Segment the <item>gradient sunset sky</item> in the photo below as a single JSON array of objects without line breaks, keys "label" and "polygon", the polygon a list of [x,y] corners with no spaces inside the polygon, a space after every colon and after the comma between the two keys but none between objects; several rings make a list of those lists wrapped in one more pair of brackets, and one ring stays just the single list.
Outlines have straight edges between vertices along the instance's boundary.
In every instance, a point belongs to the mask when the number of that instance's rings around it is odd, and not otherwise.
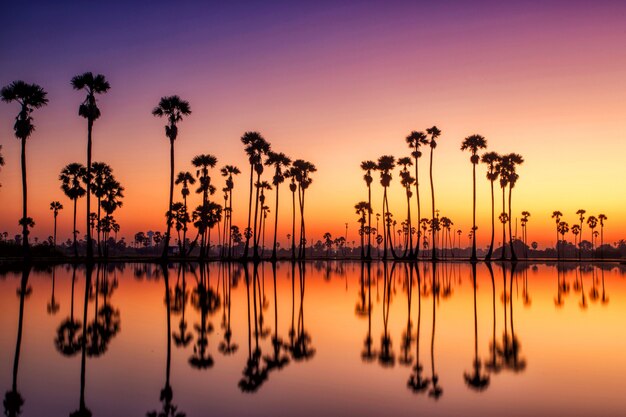
[{"label": "gradient sunset sky", "polygon": [[[521,153],[525,159],[514,193],[513,212],[531,211],[528,236],[542,246],[554,244],[553,210],[561,210],[570,224],[578,221],[575,212],[582,207],[590,214],[607,214],[606,243],[626,236],[626,197],[624,191],[626,139],[626,2],[474,2],[311,2],[239,2],[235,4],[196,2],[29,2],[5,3],[0,36],[0,85],[19,79],[40,84],[49,92],[50,105],[33,113],[37,130],[28,143],[29,210],[36,223],[32,235],[44,238],[53,233],[49,201],[59,200],[66,206],[59,218],[59,240],[66,240],[71,234],[71,203],[59,188],[58,173],[66,163],[86,161],[86,121],[76,114],[84,93],[71,90],[70,77],[88,70],[107,75],[112,90],[99,99],[102,116],[94,126],[94,160],[108,162],[126,189],[125,205],[115,214],[128,240],[138,231],[163,230],[167,203],[169,145],[163,133],[164,121],[150,114],[161,96],[177,94],[190,102],[193,114],[181,123],[176,148],[176,171],[191,170],[190,159],[199,152],[218,156],[218,166],[235,163],[244,173],[235,181],[235,224],[245,228],[248,168],[240,137],[246,130],[259,130],[277,151],[313,162],[318,169],[307,197],[307,235],[317,241],[325,231],[342,235],[349,221],[349,241],[358,240],[354,203],[368,198],[359,163],[388,153],[397,157],[409,155],[404,139],[409,132],[437,125],[443,132],[435,153],[435,183],[438,209],[462,230],[466,246],[471,217],[471,167],[469,155],[458,150],[464,137],[478,132],[487,138],[490,151]],[[7,165],[0,172],[0,231],[19,234],[20,201],[19,144],[11,131],[18,105],[0,103],[0,142]],[[482,165],[478,172],[478,235],[480,246],[488,244],[490,206],[488,185]],[[391,209],[398,222],[405,217],[406,207],[396,171],[391,189]],[[290,226],[290,196],[283,186],[280,231],[283,242]],[[423,208],[430,207],[427,169],[419,174]],[[380,212],[381,188],[373,187],[375,210]],[[84,202],[79,201],[79,231],[84,232]],[[213,175],[220,190],[224,182],[216,168]],[[427,154],[419,163],[427,168]],[[591,239],[585,226],[584,239]]]}]

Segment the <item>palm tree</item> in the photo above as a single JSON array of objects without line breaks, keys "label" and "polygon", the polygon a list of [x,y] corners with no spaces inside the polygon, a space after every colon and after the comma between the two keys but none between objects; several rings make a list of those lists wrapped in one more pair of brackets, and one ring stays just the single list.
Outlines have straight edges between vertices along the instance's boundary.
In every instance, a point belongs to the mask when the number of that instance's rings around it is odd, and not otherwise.
[{"label": "palm tree", "polygon": [[556,225],[556,242],[555,247],[557,254],[557,259],[561,258],[560,257],[559,253],[559,241],[558,237],[559,233],[559,226],[562,215],[563,216],[562,212],[558,211],[553,211],[552,215],[551,217],[555,219]]},{"label": "palm tree", "polygon": [[[259,182],[263,169],[262,157],[270,151],[271,147],[269,143],[262,137],[259,132],[245,132],[240,141],[245,145],[245,151],[248,156],[250,167],[249,194],[248,223],[245,235],[246,239],[243,256],[244,259],[248,257],[249,245],[250,239],[256,231],[256,224],[254,233],[251,228],[252,208],[252,198],[254,185],[253,178],[254,173],[257,172],[257,182]],[[258,213],[258,188],[255,203],[255,221],[256,221]]]},{"label": "palm tree", "polygon": [[[516,262],[517,258],[514,249],[512,231],[512,191],[519,177],[519,176],[516,172],[516,166],[521,165],[524,161],[522,156],[516,153],[512,153],[507,155],[503,156],[505,171],[509,188],[508,203],[509,240],[511,253],[511,260]],[[504,246],[504,239],[503,244]]]},{"label": "palm tree", "polygon": [[565,242],[565,234],[569,232],[569,226],[567,222],[562,221],[558,224],[557,228],[557,232],[561,235],[561,239],[563,243],[563,247],[566,247],[564,246]]},{"label": "palm tree", "polygon": [[[104,94],[110,89],[110,85],[103,74],[94,75],[91,71],[72,77],[71,83],[73,88],[78,91],[85,90],[87,94],[86,98],[79,107],[79,116],[87,119],[88,125],[87,152],[86,194],[87,198],[86,203],[87,217],[91,213],[90,208],[91,180],[91,173],[92,165],[91,161],[92,147],[92,134],[94,122],[100,117],[101,113],[97,105],[96,94]],[[90,260],[93,255],[93,251],[91,237],[91,231],[89,227],[89,221],[87,218],[87,256]]]},{"label": "palm tree", "polygon": [[527,224],[531,215],[531,213],[527,211],[523,211],[522,213],[522,217],[521,222],[524,247],[524,248],[526,252],[526,257],[528,257],[528,251],[527,228]]},{"label": "palm tree", "polygon": [[[209,168],[214,168],[217,163],[217,158],[210,154],[201,154],[196,156],[192,160],[192,165],[197,168],[196,175],[198,178],[199,185],[196,191],[196,193],[202,194],[202,205],[205,205],[209,204],[209,195],[213,195],[215,192],[215,188],[211,183],[211,178],[209,175]],[[206,240],[207,236],[206,235],[207,230],[206,227],[201,235],[200,257],[205,257]]]},{"label": "palm tree", "polygon": [[493,254],[493,250],[495,235],[495,211],[494,188],[494,182],[499,178],[499,171],[497,167],[500,161],[500,155],[495,152],[487,152],[481,156],[481,162],[487,165],[487,178],[490,182],[491,190],[491,239],[489,249],[485,259],[486,261],[490,261]]},{"label": "palm tree", "polygon": [[[365,172],[364,177],[368,190],[368,203],[371,208],[371,183],[373,182],[372,171],[377,170],[377,165],[375,161],[368,160],[361,162],[361,167]],[[366,256],[366,259],[371,259],[371,211],[368,215],[368,244]]]},{"label": "palm tree", "polygon": [[604,250],[603,247],[603,235],[604,221],[608,220],[607,216],[604,214],[600,214],[598,215],[598,219],[600,226],[600,251],[602,259]]},{"label": "palm tree", "polygon": [[291,164],[291,159],[284,154],[271,151],[269,151],[267,161],[264,163],[269,166],[273,166],[275,170],[272,183],[276,188],[275,214],[273,246],[271,258],[272,261],[276,261],[277,257],[277,232],[278,218],[279,196],[279,185],[285,181],[285,171]]},{"label": "palm tree", "polygon": [[[392,178],[391,172],[395,166],[395,158],[389,155],[385,155],[378,158],[377,169],[380,173],[380,183],[384,189],[382,202],[384,222],[388,224],[383,227],[383,259],[387,259],[388,239],[391,240],[390,225],[387,220],[390,212],[388,204],[387,189],[390,185]],[[393,246],[391,246],[392,254],[394,251]]]},{"label": "palm tree", "polygon": [[473,292],[474,296],[474,335],[475,337],[474,350],[473,373],[464,372],[464,380],[469,387],[477,391],[484,391],[489,385],[490,380],[489,375],[485,375],[481,374],[481,369],[482,365],[480,360],[478,357],[478,335],[477,314],[476,291],[477,284],[476,269],[476,264],[472,263]]},{"label": "palm tree", "polygon": [[[429,141],[430,149],[430,165],[429,169],[430,177],[431,192],[432,212],[432,219],[435,219],[435,197],[433,175],[433,152],[437,145],[436,139],[441,135],[441,131],[435,126],[427,129],[427,133],[432,136]],[[437,260],[436,249],[436,240],[435,231],[433,231],[432,248],[432,260]]]},{"label": "palm tree", "polygon": [[[419,178],[418,161],[422,154],[420,147],[429,144],[426,134],[423,132],[412,131],[406,138],[406,142],[412,150],[411,156],[415,159],[415,182],[417,201],[417,220],[421,219],[421,209],[419,189]],[[416,259],[419,254],[421,233],[418,229],[417,238],[417,242],[414,255]]]},{"label": "palm tree", "polygon": [[[579,215],[580,228],[580,232],[581,236],[580,237],[579,242],[582,241],[582,235],[583,225],[585,218],[584,216],[586,212],[584,209],[580,209],[575,213],[578,215]],[[579,254],[580,256],[580,251]]]},{"label": "palm tree", "polygon": [[[182,171],[178,173],[174,184],[178,185],[182,184],[181,193],[183,200],[183,208],[185,213],[189,212],[188,211],[187,206],[187,198],[190,194],[189,185],[195,184],[196,180],[190,172],[186,171]],[[182,255],[185,256],[186,233],[187,229],[186,224],[183,230]]]},{"label": "palm tree", "polygon": [[[101,244],[101,200],[105,193],[108,186],[110,186],[109,182],[113,181],[112,168],[105,163],[99,162],[93,162],[91,168],[91,192],[97,199],[97,218],[96,222],[97,240],[98,255],[102,257]],[[84,180],[87,185],[87,176],[85,176]]]},{"label": "palm tree", "polygon": [[34,110],[42,107],[48,103],[47,93],[43,88],[36,84],[29,84],[23,81],[15,81],[1,89],[0,94],[2,101],[8,103],[16,101],[20,106],[20,111],[17,116],[14,125],[14,130],[16,138],[21,141],[21,168],[22,190],[22,218],[19,223],[22,225],[22,242],[24,257],[29,257],[29,242],[28,240],[29,232],[28,228],[30,224],[34,224],[28,216],[27,204],[28,200],[27,195],[26,143],[26,140],[31,136],[35,129],[31,115]]},{"label": "palm tree", "polygon": [[593,242],[594,240],[593,238],[594,234],[594,230],[597,226],[598,222],[598,218],[592,215],[587,218],[587,223],[589,228],[590,228],[592,236],[592,255],[593,257],[594,246]]},{"label": "palm tree", "polygon": [[[574,237],[574,245],[578,247],[578,255],[580,261],[581,255],[581,251],[580,238],[578,238],[578,236],[581,232],[581,228],[578,224],[574,224],[571,228],[571,232],[573,233]],[[581,237],[582,239],[582,234]],[[577,242],[578,239],[578,244]]]},{"label": "palm tree", "polygon": [[499,217],[502,224],[502,252],[500,258],[501,262],[506,259],[506,223],[509,222],[510,218],[506,211],[505,197],[506,195],[506,188],[508,184],[508,171],[507,171],[509,163],[508,159],[508,155],[500,156],[500,157],[497,163],[496,167],[500,180],[499,179],[500,186],[502,190],[502,211]]},{"label": "palm tree", "polygon": [[67,197],[73,201],[73,241],[74,253],[76,257],[78,256],[77,241],[76,219],[77,209],[77,202],[78,198],[83,197],[86,193],[86,189],[82,187],[81,183],[86,174],[86,169],[81,163],[71,163],[62,169],[59,179],[62,183],[61,188]]},{"label": "palm tree", "polygon": [[309,175],[317,171],[317,168],[311,163],[302,159],[298,159],[293,162],[292,166],[295,179],[298,189],[298,196],[300,212],[300,238],[299,257],[304,259],[305,255],[306,239],[305,218],[304,214],[305,202],[305,193],[313,180]]},{"label": "palm tree", "polygon": [[[401,179],[401,185],[405,188],[407,203],[407,216],[408,238],[409,241],[408,244],[409,253],[408,254],[409,258],[413,258],[413,239],[411,231],[412,227],[410,205],[410,200],[412,196],[411,186],[416,182],[416,178],[413,178],[410,174],[408,167],[412,165],[412,160],[408,157],[398,158],[398,165],[402,165],[402,169],[400,173]],[[405,247],[405,252],[403,257],[407,257],[407,251]]]},{"label": "palm tree", "polygon": [[226,231],[227,229],[229,234],[228,241],[228,259],[232,256],[231,248],[232,244],[232,217],[233,213],[232,202],[233,201],[232,194],[234,187],[233,175],[237,175],[241,173],[237,166],[229,165],[225,165],[221,170],[222,176],[226,177],[226,185],[225,190],[228,194],[228,198],[229,204],[228,208],[224,207],[224,211],[226,212],[226,216],[224,224],[224,233],[223,242],[227,241],[226,240]]},{"label": "palm tree", "polygon": [[63,205],[58,201],[54,201],[50,203],[50,208],[53,212],[54,223],[53,240],[53,246],[56,247],[57,227],[57,218],[59,211],[63,209]]},{"label": "palm tree", "polygon": [[[5,161],[1,151],[2,151],[2,145],[0,145],[0,167],[1,167],[5,165]],[[1,183],[0,186],[1,188]]]},{"label": "palm tree", "polygon": [[170,142],[170,171],[169,194],[169,198],[167,214],[167,226],[164,238],[164,245],[162,257],[166,259],[169,249],[170,235],[172,223],[171,212],[173,201],[174,177],[174,143],[178,135],[178,123],[182,121],[183,117],[191,114],[189,102],[182,100],[178,95],[166,96],[161,98],[157,107],[152,110],[152,114],[157,117],[167,117],[167,124],[165,127],[165,133]]},{"label": "palm tree", "polygon": [[366,216],[371,214],[372,210],[368,202],[360,201],[354,207],[358,216],[359,214],[359,220],[360,226],[359,233],[361,241],[361,259],[365,259],[364,238],[366,231],[366,226],[365,228],[366,220]]},{"label": "palm tree", "polygon": [[470,160],[473,167],[473,215],[472,219],[473,223],[472,230],[473,230],[472,249],[470,260],[474,262],[477,261],[476,248],[476,175],[476,165],[480,162],[480,158],[477,154],[478,150],[486,148],[487,144],[486,140],[483,136],[475,134],[467,137],[462,141],[461,151],[470,150],[471,154]]},{"label": "palm tree", "polygon": [[254,242],[255,251],[255,259],[259,259],[262,257],[262,253],[259,254],[258,248],[259,248],[261,240],[263,227],[265,223],[266,212],[269,210],[269,207],[265,206],[265,191],[268,190],[268,191],[272,189],[271,185],[266,181],[261,181],[254,185],[260,190],[259,197],[259,203],[261,208],[259,213],[259,217],[258,221],[259,225],[258,230],[256,234]]}]

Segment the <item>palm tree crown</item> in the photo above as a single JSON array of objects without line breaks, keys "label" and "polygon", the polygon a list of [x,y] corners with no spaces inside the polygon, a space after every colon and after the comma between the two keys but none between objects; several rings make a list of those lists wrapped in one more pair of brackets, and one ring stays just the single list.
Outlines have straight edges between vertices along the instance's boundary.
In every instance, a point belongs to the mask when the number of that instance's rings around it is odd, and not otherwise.
[{"label": "palm tree crown", "polygon": [[183,120],[183,117],[191,114],[189,102],[181,99],[178,95],[162,97],[159,102],[158,106],[153,109],[152,114],[157,117],[166,117],[168,121],[168,125],[165,126],[166,136],[172,141],[176,140],[178,131],[177,128],[177,123]]},{"label": "palm tree crown", "polygon": [[79,107],[79,115],[91,121],[98,119],[100,117],[101,113],[97,105],[95,94],[104,94],[110,89],[110,85],[103,74],[99,74],[95,75],[89,71],[72,78],[71,82],[72,86],[75,90],[86,90],[87,95],[83,103]]}]

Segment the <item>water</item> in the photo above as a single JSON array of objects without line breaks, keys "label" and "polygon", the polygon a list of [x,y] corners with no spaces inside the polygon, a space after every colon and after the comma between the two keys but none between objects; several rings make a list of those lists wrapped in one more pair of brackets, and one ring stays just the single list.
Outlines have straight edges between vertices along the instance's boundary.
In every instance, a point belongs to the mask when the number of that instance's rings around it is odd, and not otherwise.
[{"label": "water", "polygon": [[544,264],[493,266],[493,278],[487,266],[479,263],[474,274],[470,264],[420,264],[416,270],[404,264],[373,263],[369,268],[357,262],[318,262],[301,266],[284,263],[257,267],[211,263],[208,267],[171,265],[166,272],[156,265],[120,264],[88,270],[65,265],[43,270],[4,272],[0,277],[0,379],[6,415],[45,416],[87,415],[89,409],[94,416],[201,415],[240,416],[297,415],[304,416],[455,415],[474,416],[527,415],[610,416],[625,415],[626,335],[623,322],[626,303],[625,268],[616,264],[559,266]]}]

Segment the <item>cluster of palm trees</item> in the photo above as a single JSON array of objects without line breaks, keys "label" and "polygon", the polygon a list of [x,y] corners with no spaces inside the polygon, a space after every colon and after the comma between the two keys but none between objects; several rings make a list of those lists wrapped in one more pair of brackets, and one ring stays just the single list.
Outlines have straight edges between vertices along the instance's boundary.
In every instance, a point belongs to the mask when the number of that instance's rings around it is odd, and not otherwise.
[{"label": "cluster of palm trees", "polygon": [[[359,218],[361,241],[361,257],[367,260],[371,259],[372,235],[377,235],[377,240],[382,240],[383,248],[383,259],[388,259],[388,247],[394,259],[403,259],[414,260],[419,258],[421,239],[426,239],[426,231],[431,230],[431,260],[438,260],[437,244],[439,232],[445,227],[449,234],[451,222],[447,217],[439,217],[435,202],[435,191],[433,173],[434,150],[442,131],[434,126],[424,131],[413,131],[406,138],[406,142],[411,152],[410,156],[397,159],[389,155],[382,156],[376,161],[368,160],[361,162],[361,169],[365,172],[364,178],[368,191],[368,200],[358,202],[354,207]],[[495,152],[487,152],[480,156],[479,151],[487,147],[487,141],[483,136],[475,134],[467,137],[462,141],[461,150],[470,152],[473,178],[473,201],[472,228],[469,235],[472,241],[471,261],[477,261],[476,244],[476,166],[482,161],[487,167],[487,177],[491,186],[491,211],[492,225],[491,242],[485,260],[490,262],[494,251],[495,223],[495,207],[494,184],[498,178],[502,192],[502,211],[500,217],[503,233],[501,259],[505,259],[506,226],[508,222],[509,242],[512,261],[517,259],[513,245],[513,239],[511,223],[512,205],[512,191],[519,177],[516,167],[524,162],[521,155],[514,153],[500,155]],[[400,168],[400,184],[405,190],[407,206],[407,217],[402,223],[406,238],[405,251],[400,255],[395,252],[391,231],[392,215],[389,206],[387,190],[392,180],[392,173],[397,164]],[[422,218],[419,184],[419,161],[422,155],[421,148],[426,146],[430,147],[429,169],[431,200],[431,218]],[[371,217],[373,212],[371,194],[374,171],[380,173],[380,183],[383,188],[382,210],[384,223],[382,236],[373,232]],[[413,245],[413,222],[411,214],[412,197],[415,192],[417,216],[417,243]],[[415,177],[410,170],[411,165],[415,165]],[[506,203],[507,186],[508,188],[508,213]],[[446,218],[446,225],[441,224]]]},{"label": "cluster of palm trees", "polygon": [[[217,165],[217,157],[204,153],[193,158],[192,163],[196,169],[196,177],[185,171],[179,173],[175,179],[174,144],[178,136],[178,124],[191,113],[190,103],[175,95],[162,98],[152,112],[154,116],[167,118],[165,133],[170,142],[170,168],[169,201],[166,217],[166,228],[162,258],[168,258],[171,230],[174,224],[179,236],[179,248],[182,255],[188,255],[200,238],[200,257],[204,258],[210,251],[210,232],[217,224],[218,228],[218,239],[222,241],[221,258],[230,259],[233,255],[232,247],[235,233],[238,229],[232,223],[233,210],[232,201],[232,193],[234,186],[233,176],[240,174],[240,169],[232,165],[225,165],[220,172],[225,177],[224,198],[224,206],[210,199],[216,191],[216,187],[212,185],[209,170]],[[251,259],[257,261],[263,259],[263,252],[266,220],[271,208],[266,204],[266,192],[272,190],[272,185],[276,188],[275,201],[274,235],[271,260],[277,260],[277,240],[278,220],[279,186],[289,177],[292,196],[292,235],[295,236],[296,218],[296,193],[297,195],[300,218],[300,241],[296,255],[295,239],[292,239],[292,259],[305,257],[306,232],[305,225],[305,193],[312,182],[311,174],[317,170],[313,163],[300,159],[293,161],[283,153],[273,151],[270,144],[259,132],[251,131],[243,134],[241,141],[244,146],[250,165],[249,196],[247,226],[244,231],[245,243],[242,259]],[[202,194],[202,203],[194,210],[190,219],[187,206],[187,197],[190,193],[189,186],[195,183],[197,178],[199,185],[197,192]],[[187,226],[191,219],[198,232],[187,253],[186,242]],[[174,184],[181,186],[182,203],[173,203]],[[263,179],[265,166],[273,168],[271,183]],[[223,216],[223,227],[219,231]]]},{"label": "cluster of palm trees", "polygon": [[[556,239],[555,250],[559,260],[563,257],[566,244],[565,235],[571,231],[574,237],[573,245],[577,249],[579,261],[582,257],[582,252],[584,248],[592,253],[598,248],[601,256],[603,256],[604,236],[604,225],[608,218],[604,213],[597,216],[591,215],[586,218],[584,214],[588,213],[584,209],[580,209],[575,213],[578,216],[577,223],[573,223],[571,227],[568,222],[562,220],[563,213],[557,210],[553,212],[551,217],[555,220],[556,226]],[[591,241],[583,240],[583,232],[585,220],[590,231],[591,237]],[[599,237],[600,242],[599,247],[596,243]],[[594,230],[600,225],[600,231]]]}]

